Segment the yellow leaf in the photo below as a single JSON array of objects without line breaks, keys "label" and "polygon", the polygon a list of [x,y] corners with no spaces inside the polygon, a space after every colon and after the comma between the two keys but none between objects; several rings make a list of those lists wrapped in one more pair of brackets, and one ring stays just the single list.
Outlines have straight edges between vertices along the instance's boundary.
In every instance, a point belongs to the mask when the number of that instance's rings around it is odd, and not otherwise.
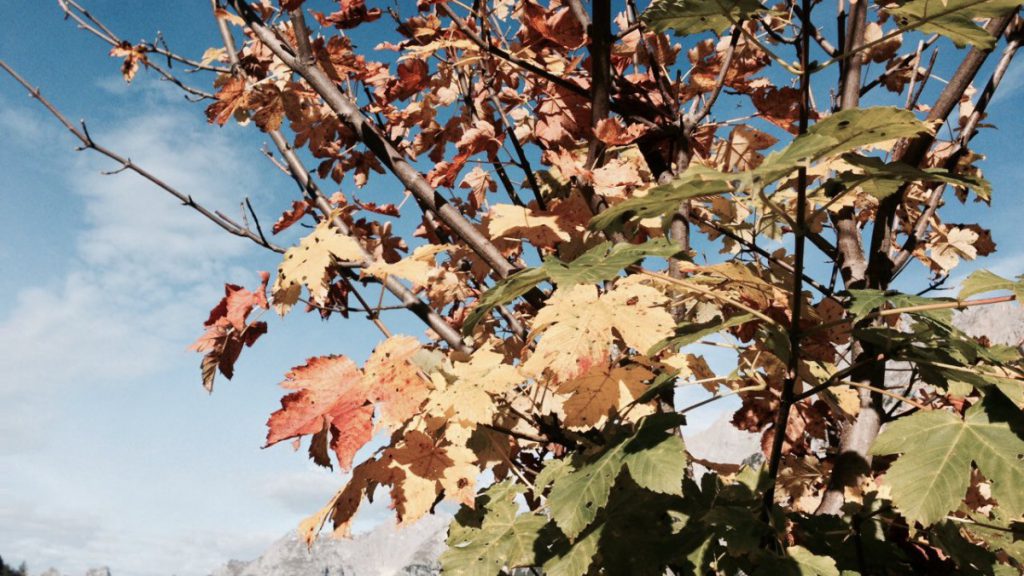
[{"label": "yellow leaf", "polygon": [[556,381],[565,381],[586,372],[595,363],[603,362],[611,352],[617,332],[625,344],[643,354],[659,341],[673,334],[674,321],[666,309],[668,298],[657,289],[628,280],[619,282],[614,289],[603,295],[599,295],[596,287],[591,285],[578,285],[556,291],[536,317],[533,326],[534,333],[543,332],[534,353],[522,366],[525,374],[536,377],[548,370]]},{"label": "yellow leaf", "polygon": [[974,231],[967,228],[953,227],[946,232],[944,239],[940,233],[938,238],[932,240],[930,257],[933,263],[943,272],[947,272],[959,264],[960,259],[973,260],[978,255],[974,243],[979,240],[979,235]]},{"label": "yellow leaf", "polygon": [[363,262],[364,253],[358,241],[337,231],[325,220],[319,224],[313,232],[301,240],[298,246],[288,249],[284,254],[272,292],[275,309],[281,315],[285,314],[297,301],[303,285],[307,287],[311,301],[320,304],[325,303],[332,275],[329,270],[336,260],[355,262]]},{"label": "yellow leaf", "polygon": [[227,52],[225,48],[221,47],[222,48],[209,48],[204,51],[200,64],[205,66],[215,62],[219,62],[226,56]]},{"label": "yellow leaf", "polygon": [[428,244],[416,248],[410,256],[395,263],[390,264],[379,260],[363,268],[363,275],[370,275],[383,280],[388,276],[395,276],[409,281],[416,285],[425,286],[430,284],[430,277],[437,269],[435,259],[438,254],[448,250],[453,247],[449,245],[436,245]]},{"label": "yellow leaf", "polygon": [[525,380],[516,367],[504,363],[502,355],[487,349],[480,349],[473,354],[469,362],[456,362],[451,369],[453,381],[446,383],[440,375],[434,376],[435,388],[427,411],[432,414],[443,414],[453,421],[465,425],[484,423],[491,423],[496,410],[493,397],[508,391]]},{"label": "yellow leaf", "polygon": [[646,389],[645,381],[652,379],[654,374],[642,366],[633,364],[622,367],[618,366],[610,369],[605,365],[597,366],[586,374],[562,384],[557,391],[572,395],[564,404],[566,425],[571,428],[582,429],[602,426],[610,413],[618,411],[643,394]]},{"label": "yellow leaf", "polygon": [[446,449],[440,446],[431,438],[422,432],[413,430],[407,433],[400,445],[386,450],[385,457],[394,467],[404,472],[404,477],[396,480],[392,490],[392,497],[401,524],[411,523],[429,512],[441,489],[439,482],[454,463]]},{"label": "yellow leaf", "polygon": [[492,205],[488,213],[489,219],[488,230],[491,238],[524,239],[537,247],[553,247],[559,242],[564,242],[570,240],[570,235],[562,229],[557,216],[545,215],[525,207],[516,206],[508,204]]}]

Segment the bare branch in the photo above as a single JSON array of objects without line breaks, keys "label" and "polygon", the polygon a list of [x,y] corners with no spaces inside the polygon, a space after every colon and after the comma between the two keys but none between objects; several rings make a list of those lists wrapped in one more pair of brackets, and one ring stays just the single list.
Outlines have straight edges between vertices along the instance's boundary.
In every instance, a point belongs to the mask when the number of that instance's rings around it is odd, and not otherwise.
[{"label": "bare branch", "polygon": [[[58,0],[59,4],[67,17],[76,22],[79,27],[97,36],[112,46],[119,46],[123,41],[91,14],[73,0]],[[191,95],[201,99],[216,99],[213,94],[193,87],[186,84],[161,66],[147,59],[144,63],[146,67],[156,71],[164,80],[172,83]],[[180,61],[196,68],[220,72],[221,68],[209,67],[174,54],[150,44],[146,44],[147,51],[151,51]]]},{"label": "bare branch", "polygon": [[226,217],[208,209],[198,203],[189,195],[182,193],[129,159],[101,145],[97,144],[84,128],[80,129],[70,122],[53,104],[43,97],[39,89],[30,84],[5,62],[0,59],[0,67],[26,89],[32,97],[40,102],[81,144],[78,150],[91,149],[117,162],[122,167],[114,172],[132,171],[164,190],[179,200],[186,206],[191,208],[232,235],[247,238],[259,245],[276,252],[283,253],[284,249],[269,242],[260,235]]}]

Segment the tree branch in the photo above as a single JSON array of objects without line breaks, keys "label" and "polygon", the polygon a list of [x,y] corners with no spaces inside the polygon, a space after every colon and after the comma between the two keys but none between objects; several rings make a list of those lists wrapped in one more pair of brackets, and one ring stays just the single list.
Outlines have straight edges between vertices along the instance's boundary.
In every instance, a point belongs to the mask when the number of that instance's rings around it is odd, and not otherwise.
[{"label": "tree branch", "polygon": [[[339,90],[330,78],[315,63],[309,64],[311,56],[295,56],[290,48],[278,38],[243,0],[232,0],[233,6],[246,22],[255,36],[291,69],[305,79],[339,118],[349,126],[359,140],[363,142],[385,167],[389,169],[413,195],[423,207],[434,213],[452,232],[458,236],[492,268],[499,278],[504,278],[516,270],[504,257],[494,244],[428,183],[421,173],[406,160],[403,155],[372,123],[368,122],[356,104]],[[304,18],[299,10],[289,13],[294,22],[303,22]],[[296,30],[305,29],[304,24],[298,24]]]},{"label": "tree branch", "polygon": [[121,167],[118,172],[127,170],[134,172],[175,197],[184,205],[194,210],[232,235],[247,238],[257,244],[278,253],[284,253],[284,249],[269,242],[259,234],[223,215],[210,210],[198,203],[189,195],[181,192],[127,158],[95,142],[82,122],[81,128],[77,128],[50,102],[42,96],[40,90],[30,84],[5,62],[0,59],[0,67],[26,89],[32,97],[41,103],[81,144],[78,151],[91,149],[117,162]]}]

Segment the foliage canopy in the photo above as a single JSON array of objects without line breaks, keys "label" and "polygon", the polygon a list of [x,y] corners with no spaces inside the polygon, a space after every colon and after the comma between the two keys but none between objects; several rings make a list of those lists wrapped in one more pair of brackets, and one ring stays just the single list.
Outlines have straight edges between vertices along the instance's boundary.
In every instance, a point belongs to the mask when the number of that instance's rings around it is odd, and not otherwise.
[{"label": "foliage canopy", "polygon": [[[1024,370],[1020,348],[968,336],[953,325],[952,310],[1024,298],[1024,278],[1008,279],[983,270],[967,277],[955,299],[930,297],[960,262],[995,252],[991,234],[980,225],[942,221],[944,203],[990,202],[994,193],[970,144],[1023,34],[1018,0],[923,0],[841,3],[840,12],[811,0],[765,5],[755,0],[654,0],[642,10],[631,0],[421,1],[369,8],[363,0],[211,2],[224,43],[191,60],[158,43],[124,41],[75,1],[60,0],[69,17],[109,44],[127,82],[147,69],[203,101],[210,124],[251,123],[275,144],[273,159],[300,189],[271,231],[308,226],[294,246],[280,247],[256,229],[204,209],[188,195],[150,178],[221,227],[279,254],[257,289],[228,285],[195,344],[208,390],[268,330],[259,310],[295,315],[296,305],[327,318],[365,313],[385,336],[363,366],[344,356],[311,357],[284,376],[282,408],[269,417],[267,444],[306,440],[312,461],[350,474],[334,498],[299,527],[310,542],[328,521],[345,537],[362,503],[385,491],[401,524],[415,522],[445,500],[460,504],[441,561],[446,573],[485,576],[530,567],[548,574],[781,574],[1022,573],[1021,524],[1024,506]],[[689,410],[673,394],[682,386],[704,386],[711,402],[733,395],[741,402],[732,424],[762,436],[763,466],[691,458],[679,431]],[[383,308],[405,309],[426,323],[426,337],[390,334]],[[50,109],[83,143],[134,170],[138,168]],[[933,79],[936,50],[955,51],[957,65],[941,87]],[[893,291],[894,281],[908,266],[923,269],[919,294]],[[357,47],[352,35],[386,27],[398,33],[369,50]],[[208,86],[194,86],[175,75],[172,64],[211,74]],[[730,350],[731,370],[714,372],[705,356],[717,348]],[[973,85],[988,58],[998,61],[978,98]],[[379,191],[397,182],[406,199],[398,202]],[[870,63],[882,64],[882,75],[867,81]]]}]

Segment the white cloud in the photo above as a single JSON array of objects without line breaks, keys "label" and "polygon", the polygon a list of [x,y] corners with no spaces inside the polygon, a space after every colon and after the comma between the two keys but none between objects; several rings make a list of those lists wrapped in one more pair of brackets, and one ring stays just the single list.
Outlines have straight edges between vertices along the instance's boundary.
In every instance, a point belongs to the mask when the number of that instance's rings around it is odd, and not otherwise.
[{"label": "white cloud", "polygon": [[[58,170],[39,176],[38,185],[64,189],[72,201],[53,210],[83,210],[64,219],[85,225],[74,232],[74,253],[64,260],[66,268],[43,280],[22,279],[24,288],[8,296],[0,320],[0,358],[5,374],[0,383],[0,491],[0,540],[6,560],[28,560],[34,571],[53,565],[68,573],[82,573],[87,566],[119,565],[121,574],[205,574],[230,557],[253,557],[288,526],[272,524],[269,531],[251,525],[233,532],[216,529],[229,524],[224,518],[197,518],[196,528],[159,517],[168,504],[160,501],[160,484],[148,486],[153,508],[129,509],[130,503],[89,498],[96,485],[80,482],[82,473],[105,478],[107,492],[146,489],[130,482],[162,473],[158,470],[131,471],[129,454],[104,453],[103,433],[116,427],[118,396],[137,392],[140,382],[163,379],[180,367],[184,347],[199,335],[206,313],[220,298],[225,280],[256,284],[256,275],[239,266],[240,259],[258,250],[244,240],[229,235],[131,172],[105,177],[98,171],[116,168],[108,159],[69,151],[45,162]],[[238,200],[261,189],[252,163],[260,162],[257,152],[243,149],[244,160],[224,132],[206,126],[196,108],[184,111],[163,107],[126,115],[109,131],[90,125],[96,140],[131,156],[133,161],[210,207],[237,214]],[[39,156],[39,143],[31,134],[52,130],[36,123],[51,120],[26,108],[0,113],[0,129],[14,129],[20,136],[16,145],[25,159]],[[24,260],[49,257],[44,249],[50,237],[69,233],[48,222],[39,222],[37,237],[18,240],[41,250],[17,255]],[[66,452],[70,440],[92,447],[106,460],[90,462],[94,470],[76,469],[83,457]],[[67,424],[70,409],[96,421],[95,429],[77,430]],[[148,435],[123,430],[144,442]],[[75,398],[84,398],[91,404],[74,405]],[[175,461],[161,464],[174,469]]]},{"label": "white cloud", "polygon": [[[241,240],[230,236],[131,172],[105,177],[97,171],[112,164],[104,159],[79,156],[67,163],[67,190],[84,200],[86,228],[77,238],[77,253],[59,285],[30,285],[16,294],[10,314],[0,322],[0,347],[6,359],[7,374],[0,386],[0,434],[14,433],[6,425],[24,413],[22,402],[87,375],[103,374],[106,381],[114,383],[157,372],[167,365],[167,350],[176,350],[198,333],[198,322],[215,302],[222,283],[231,274],[231,259],[242,255],[249,247]],[[224,209],[253,184],[244,164],[234,157],[234,149],[221,134],[211,130],[196,130],[192,117],[171,113],[158,116],[128,118],[113,131],[95,137],[132,154],[133,161],[200,200]],[[41,228],[41,241],[53,231]]]}]

